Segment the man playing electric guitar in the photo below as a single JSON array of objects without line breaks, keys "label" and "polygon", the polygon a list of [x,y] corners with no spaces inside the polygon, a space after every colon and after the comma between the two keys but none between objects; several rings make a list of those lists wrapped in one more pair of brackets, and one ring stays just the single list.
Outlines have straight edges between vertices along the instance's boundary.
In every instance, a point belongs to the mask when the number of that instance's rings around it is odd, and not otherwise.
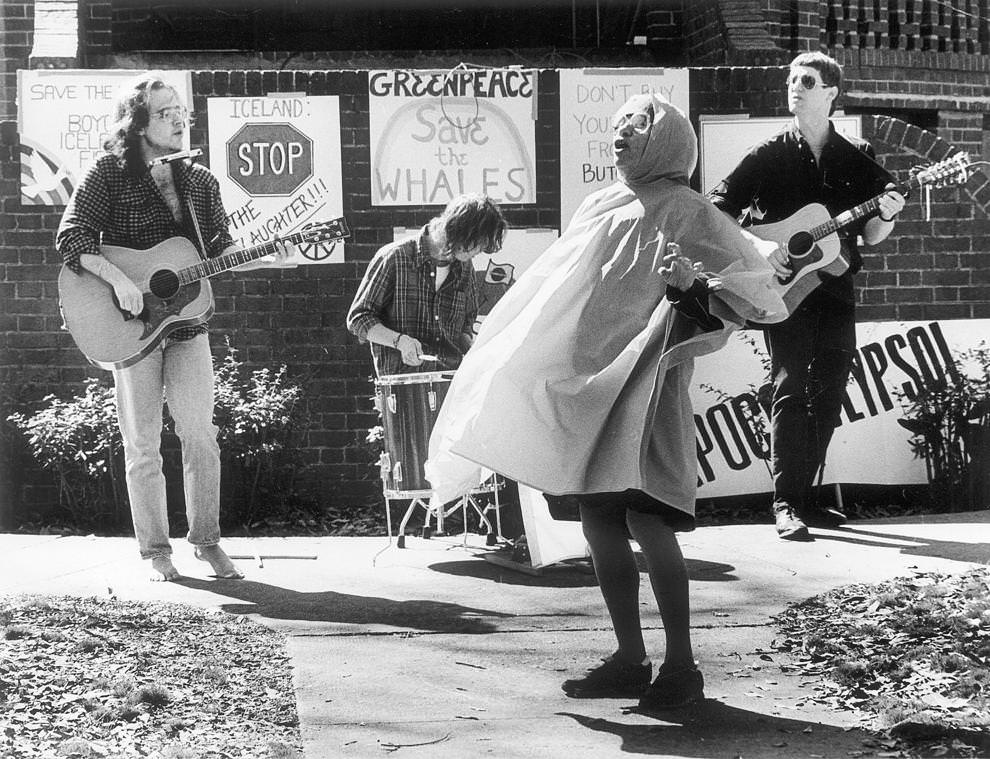
[{"label": "man playing electric guitar", "polygon": [[[818,502],[813,480],[824,465],[826,451],[839,418],[843,396],[855,352],[855,296],[852,277],[861,265],[856,236],[871,246],[887,238],[905,201],[894,188],[891,176],[874,161],[875,153],[867,142],[838,134],[830,120],[842,85],[842,71],[836,60],[818,52],[801,54],[791,62],[787,82],[788,107],[795,120],[784,131],[753,148],[709,196],[720,209],[750,225],[778,223],[812,202],[826,206],[832,217],[879,194],[878,213],[844,228],[839,234],[842,253],[850,267],[840,276],[821,275],[822,284],[812,291],[785,322],[765,327],[773,387],[771,426],[773,504],[777,533],[784,540],[810,540],[807,526],[835,527],[845,522],[845,515]],[[769,259],[783,281],[791,272],[787,250],[777,249]]]},{"label": "man playing electric guitar", "polygon": [[[182,150],[189,115],[177,92],[156,72],[135,77],[121,89],[110,115],[112,127],[103,147],[106,152],[85,173],[68,204],[56,236],[56,246],[68,269],[79,274],[82,268],[107,282],[122,313],[138,316],[145,306],[141,289],[99,251],[101,243],[145,250],[175,236],[188,237],[207,258],[236,249],[229,232],[216,178],[204,167],[168,158]],[[152,579],[170,581],[182,576],[172,563],[162,458],[160,454],[163,390],[181,442],[188,534],[197,558],[209,563],[218,578],[244,577],[220,547],[219,508],[220,460],[213,415],[214,378],[206,325],[202,323],[179,326],[136,364],[113,370],[120,430],[124,444],[126,479],[134,527],[142,558],[152,561]],[[244,268],[272,265],[285,266],[294,249],[284,245],[272,261],[250,264]]]}]

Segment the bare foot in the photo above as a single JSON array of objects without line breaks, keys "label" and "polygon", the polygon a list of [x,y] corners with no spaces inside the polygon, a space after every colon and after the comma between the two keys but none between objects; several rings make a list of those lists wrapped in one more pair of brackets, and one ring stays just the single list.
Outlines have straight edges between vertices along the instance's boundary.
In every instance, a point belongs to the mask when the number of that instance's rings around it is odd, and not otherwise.
[{"label": "bare foot", "polygon": [[194,552],[197,559],[210,563],[214,571],[214,576],[221,579],[244,579],[244,574],[233,563],[228,556],[219,545],[213,545],[209,546],[199,546],[195,548]]},{"label": "bare foot", "polygon": [[181,575],[172,562],[170,556],[158,556],[151,559],[151,562],[153,571],[149,579],[154,582],[165,582],[174,581],[180,579]]}]

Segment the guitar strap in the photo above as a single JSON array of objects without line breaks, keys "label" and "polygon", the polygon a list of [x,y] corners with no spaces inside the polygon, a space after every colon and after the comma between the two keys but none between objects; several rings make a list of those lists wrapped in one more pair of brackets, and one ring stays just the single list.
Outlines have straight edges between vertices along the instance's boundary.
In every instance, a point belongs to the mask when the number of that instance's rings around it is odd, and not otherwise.
[{"label": "guitar strap", "polygon": [[187,209],[197,236],[197,249],[202,260],[206,261],[207,259],[206,250],[197,217],[191,199],[187,197],[186,199]]},{"label": "guitar strap", "polygon": [[181,192],[186,205],[186,211],[188,215],[196,234],[197,251],[203,261],[207,261],[206,247],[202,235],[199,223],[191,197],[186,192],[186,186],[184,181],[179,185],[178,167],[178,163],[172,165],[173,173],[173,177],[177,186],[181,187]]}]

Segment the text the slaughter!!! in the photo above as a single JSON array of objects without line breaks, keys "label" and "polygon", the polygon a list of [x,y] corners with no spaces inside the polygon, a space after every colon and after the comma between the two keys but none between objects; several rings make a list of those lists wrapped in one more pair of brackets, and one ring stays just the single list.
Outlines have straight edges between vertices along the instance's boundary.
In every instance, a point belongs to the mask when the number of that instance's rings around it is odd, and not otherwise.
[{"label": "text the slaughter!!!", "polygon": [[[261,97],[210,98],[208,102],[211,167],[218,178],[231,232],[236,242],[244,248],[266,244],[342,215],[341,158],[338,97],[283,94]],[[295,264],[336,263],[343,261],[343,245],[334,240],[298,244]]]},{"label": "text the slaughter!!!", "polygon": [[444,205],[457,195],[468,192],[487,194],[497,202],[523,204],[535,202],[535,134],[536,72],[513,68],[440,71],[372,71],[369,75],[372,204],[381,206]]}]

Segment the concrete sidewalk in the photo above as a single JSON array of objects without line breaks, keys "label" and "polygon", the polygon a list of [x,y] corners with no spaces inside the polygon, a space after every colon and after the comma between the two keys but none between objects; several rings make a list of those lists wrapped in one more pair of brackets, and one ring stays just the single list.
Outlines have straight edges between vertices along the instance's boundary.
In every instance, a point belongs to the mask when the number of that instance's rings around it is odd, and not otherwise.
[{"label": "concrete sidewalk", "polygon": [[[690,572],[696,656],[706,677],[706,703],[656,719],[630,711],[630,699],[571,700],[560,691],[560,681],[580,673],[615,648],[595,578],[578,567],[552,567],[536,577],[484,562],[482,540],[408,538],[406,549],[388,548],[385,538],[293,538],[229,539],[224,542],[230,554],[295,557],[237,561],[249,576],[245,581],[213,581],[185,543],[176,540],[175,565],[190,576],[179,583],[149,583],[132,539],[0,535],[0,593],[31,592],[104,596],[136,600],[171,600],[248,615],[287,634],[307,758],[404,756],[459,759],[480,755],[499,757],[616,757],[631,754],[678,757],[846,757],[850,752],[869,750],[852,714],[831,712],[809,701],[815,680],[779,669],[784,660],[769,647],[776,631],[769,618],[789,604],[846,583],[879,581],[921,570],[956,572],[990,561],[990,512],[855,522],[842,529],[814,531],[814,543],[778,541],[770,524],[703,528],[680,536]],[[662,659],[662,632],[650,593],[641,592],[647,640],[655,659]]]}]

